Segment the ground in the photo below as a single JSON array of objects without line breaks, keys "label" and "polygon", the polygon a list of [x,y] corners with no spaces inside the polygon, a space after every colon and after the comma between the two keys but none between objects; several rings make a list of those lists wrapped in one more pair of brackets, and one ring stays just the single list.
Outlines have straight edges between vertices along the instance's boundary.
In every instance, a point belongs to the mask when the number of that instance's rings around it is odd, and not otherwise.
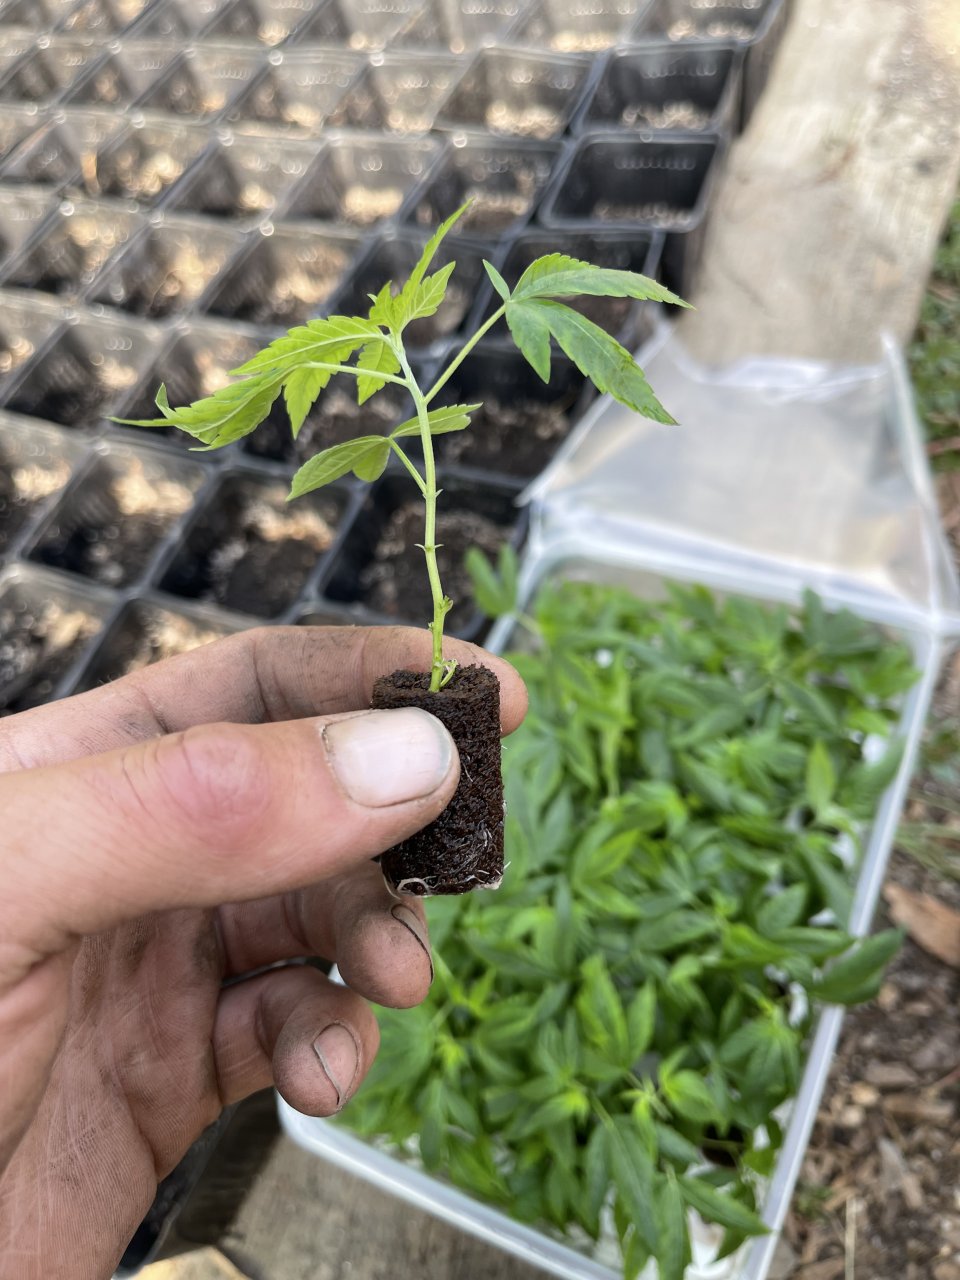
[{"label": "ground", "polygon": [[[960,13],[954,0],[793,0],[791,23],[770,83],[747,133],[733,149],[708,239],[695,313],[684,325],[689,345],[703,360],[724,361],[761,352],[859,362],[875,359],[882,331],[910,344],[936,247],[960,176]],[[776,1265],[775,1280],[960,1280],[960,1008],[959,973],[908,941],[876,1003],[850,1015]],[[219,1250],[203,1249],[149,1268],[144,1280],[377,1280],[417,1274],[425,1280],[534,1280],[543,1274],[394,1201],[281,1141],[275,1144]],[[942,399],[943,370],[957,370],[957,268],[926,301],[913,364],[929,429],[934,433],[945,519],[960,550],[960,469],[948,470],[953,454],[960,463],[959,398]],[[908,815],[917,828],[916,852],[940,872],[898,854],[890,881],[960,907],[960,891],[942,867],[960,863],[958,848],[926,837],[923,823],[948,817],[929,789],[950,785],[949,765],[932,760]],[[960,711],[960,674],[941,694],[940,709],[955,720]]]}]

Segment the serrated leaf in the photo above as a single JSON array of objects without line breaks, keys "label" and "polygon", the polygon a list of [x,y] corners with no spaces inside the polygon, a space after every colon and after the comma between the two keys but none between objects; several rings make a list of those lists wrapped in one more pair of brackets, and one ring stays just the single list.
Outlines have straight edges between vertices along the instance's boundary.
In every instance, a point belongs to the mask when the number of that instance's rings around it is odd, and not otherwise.
[{"label": "serrated leaf", "polygon": [[816,741],[809,752],[806,770],[806,797],[812,809],[819,815],[824,813],[832,801],[836,786],[836,773],[827,748],[822,741]]},{"label": "serrated leaf", "polygon": [[662,1090],[666,1099],[680,1115],[696,1123],[707,1124],[719,1119],[714,1099],[705,1081],[695,1071],[681,1070],[668,1075],[662,1082]]},{"label": "serrated leaf", "polygon": [[601,393],[606,393],[643,416],[664,424],[673,424],[674,420],[658,401],[644,375],[629,352],[601,328],[572,308],[547,299],[533,299],[523,302],[512,300],[507,306],[508,325],[511,313],[534,313],[545,326],[563,351],[592,382]]},{"label": "serrated leaf", "polygon": [[537,374],[545,383],[549,383],[551,363],[550,328],[537,304],[514,304],[510,302],[506,309],[506,321],[511,334],[519,350]]},{"label": "serrated leaf", "polygon": [[649,1050],[654,1034],[657,1004],[657,994],[653,983],[647,983],[636,993],[627,1010],[627,1030],[630,1055],[636,1060]]},{"label": "serrated leaf", "polygon": [[808,891],[804,884],[798,883],[766,899],[757,912],[757,929],[763,935],[776,938],[782,931],[795,925],[802,915],[807,901]]},{"label": "serrated leaf", "polygon": [[652,279],[630,271],[602,268],[560,253],[540,257],[529,265],[512,291],[512,298],[517,301],[535,298],[554,298],[583,295],[639,299],[690,307],[682,299]]},{"label": "serrated leaf", "polygon": [[655,1254],[658,1247],[658,1233],[654,1210],[654,1164],[640,1138],[629,1121],[615,1120],[608,1127],[608,1137],[613,1178],[619,1200],[647,1249]]},{"label": "serrated leaf", "polygon": [[392,293],[392,282],[387,281],[372,299],[372,303],[369,314],[369,319],[375,324],[390,329],[396,328],[396,313],[395,300]]},{"label": "serrated leaf", "polygon": [[386,340],[381,338],[366,344],[361,350],[356,362],[356,368],[368,371],[368,375],[357,378],[358,403],[363,404],[374,394],[387,384],[378,374],[396,374],[400,372],[401,366],[395,351]]},{"label": "serrated leaf", "polygon": [[705,1220],[751,1236],[766,1234],[768,1229],[756,1213],[701,1179],[681,1176],[678,1180],[684,1200],[702,1216]]},{"label": "serrated leaf", "polygon": [[315,490],[351,472],[368,481],[378,478],[386,466],[390,450],[388,438],[381,436],[367,436],[333,446],[314,456],[296,472],[291,482],[290,499],[296,498]]},{"label": "serrated leaf", "polygon": [[291,426],[292,436],[296,438],[309,412],[321,390],[327,385],[332,375],[328,371],[304,368],[292,372],[284,383],[284,398]]},{"label": "serrated leaf", "polygon": [[171,410],[166,406],[165,391],[162,400],[158,392],[158,404],[164,414],[163,419],[140,422],[133,420],[116,420],[125,425],[174,425],[199,441],[209,450],[225,446],[252,432],[267,416],[281,389],[281,380],[277,375],[264,373],[223,387],[212,395],[182,408]]},{"label": "serrated leaf", "polygon": [[818,999],[830,1003],[852,1003],[871,998],[878,991],[886,966],[899,950],[903,940],[903,934],[898,930],[887,930],[865,939],[846,955],[840,957],[831,967],[827,974],[816,987],[814,993]]},{"label": "serrated leaf", "polygon": [[411,300],[416,294],[442,242],[473,202],[467,201],[443,222],[427,242],[421,255],[410,276],[395,299],[398,315],[405,316],[409,313]]},{"label": "serrated leaf", "polygon": [[397,327],[401,329],[413,321],[434,315],[442,304],[449,279],[457,264],[452,260],[437,272],[424,278],[420,284],[407,295],[402,292],[396,299]]},{"label": "serrated leaf", "polygon": [[585,1196],[584,1212],[588,1222],[593,1225],[595,1234],[599,1234],[600,1212],[604,1204],[611,1181],[611,1159],[606,1128],[601,1124],[596,1124],[588,1140],[583,1157],[584,1192]]},{"label": "serrated leaf", "polygon": [[657,1252],[658,1280],[684,1280],[689,1251],[689,1242],[684,1201],[683,1196],[675,1176],[669,1175],[659,1180],[657,1192],[656,1210],[659,1240],[659,1247]]},{"label": "serrated leaf", "polygon": [[330,316],[322,319],[311,320],[306,325],[293,328],[285,335],[278,338],[244,364],[231,371],[231,376],[240,377],[269,371],[285,374],[311,361],[336,364],[345,362],[351,354],[367,342],[381,337],[380,329],[373,321],[357,317]]},{"label": "serrated leaf", "polygon": [[[470,425],[470,415],[481,408],[481,404],[462,405],[458,404],[430,410],[427,414],[431,436],[461,430]],[[391,438],[420,436],[421,428],[418,418],[411,418],[392,430],[390,434]]]},{"label": "serrated leaf", "polygon": [[491,263],[484,259],[483,266],[494,289],[503,301],[508,301],[510,297],[510,290],[506,282],[500,273]]}]

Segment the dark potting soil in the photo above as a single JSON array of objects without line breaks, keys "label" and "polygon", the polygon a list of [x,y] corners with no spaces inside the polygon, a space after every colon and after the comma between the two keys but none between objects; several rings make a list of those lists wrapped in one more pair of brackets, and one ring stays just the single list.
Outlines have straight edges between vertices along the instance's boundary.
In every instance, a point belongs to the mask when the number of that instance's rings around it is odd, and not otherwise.
[{"label": "dark potting soil", "polygon": [[[423,504],[412,500],[397,508],[388,519],[377,542],[372,559],[359,574],[360,600],[375,610],[389,616],[424,623],[432,614],[432,602],[422,551],[416,544],[423,541]],[[471,582],[463,559],[471,546],[476,546],[489,557],[495,556],[506,537],[506,531],[488,518],[468,511],[437,515],[438,568],[447,594],[455,603],[448,617],[448,625],[453,631],[467,623],[472,606]]]},{"label": "dark potting soil", "polygon": [[325,392],[301,428],[296,440],[292,439],[289,422],[285,412],[271,415],[248,439],[246,449],[253,455],[282,461],[291,460],[303,463],[320,451],[363,435],[386,434],[400,421],[404,397],[402,393],[394,394],[393,388],[385,388],[361,407],[348,389],[335,386]]},{"label": "dark potting soil", "polygon": [[497,888],[503,876],[504,838],[504,812],[500,738],[500,689],[496,676],[484,666],[459,667],[448,685],[438,693],[429,692],[429,674],[400,671],[375,682],[372,705],[376,709],[418,707],[429,711],[447,727],[457,745],[461,766],[460,782],[451,803],[433,823],[381,856],[380,864],[388,884],[397,892],[419,896],[461,894],[476,888]]},{"label": "dark potting soil", "polygon": [[66,607],[54,601],[46,601],[36,607],[23,609],[7,604],[0,604],[0,716],[17,712],[39,705],[49,698],[84,646],[97,629],[98,623],[90,613]]},{"label": "dark potting soil", "polygon": [[488,395],[482,408],[473,416],[471,430],[464,432],[452,433],[444,438],[441,447],[441,455],[444,461],[497,471],[521,478],[529,478],[538,474],[552,457],[560,442],[567,436],[571,425],[568,411],[576,400],[578,392],[563,400],[552,403],[518,400],[507,405]]},{"label": "dark potting soil", "polygon": [[319,558],[333,543],[340,508],[332,502],[317,509],[305,506],[279,510],[267,501],[252,501],[242,505],[231,525],[231,535],[221,541],[212,527],[200,525],[180,559],[185,572],[174,571],[170,589],[195,598],[211,600],[231,610],[262,617],[275,617],[293,604]]},{"label": "dark potting soil", "polygon": [[110,487],[75,493],[73,510],[66,509],[35,550],[32,558],[114,587],[130,585],[146,566],[160,541],[175,519],[188,510],[192,501],[191,490],[175,481],[150,479],[139,461],[134,461],[123,473],[115,477]]},{"label": "dark potting soil", "polygon": [[65,459],[47,460],[42,464],[32,459],[23,463],[13,462],[0,453],[0,556],[4,553],[41,502],[62,487],[69,477],[70,465]]},{"label": "dark potting soil", "polygon": [[143,617],[134,619],[110,640],[98,656],[94,682],[98,684],[111,681],[160,661],[191,651],[200,646],[222,638],[224,632],[211,627],[205,627],[183,616],[164,610],[156,610]]}]

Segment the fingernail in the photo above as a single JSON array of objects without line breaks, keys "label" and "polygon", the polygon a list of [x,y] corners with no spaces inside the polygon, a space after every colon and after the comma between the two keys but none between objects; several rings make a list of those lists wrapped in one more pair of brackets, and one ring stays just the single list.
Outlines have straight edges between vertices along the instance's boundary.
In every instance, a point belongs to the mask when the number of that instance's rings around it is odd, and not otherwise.
[{"label": "fingernail", "polygon": [[414,937],[426,956],[430,967],[430,981],[432,985],[434,977],[434,971],[431,952],[425,928],[416,913],[408,907],[402,904],[395,904],[391,909],[391,915],[409,931]]},{"label": "fingernail", "polygon": [[344,1024],[334,1023],[327,1027],[314,1041],[314,1049],[324,1073],[336,1092],[338,1112],[349,1098],[359,1066],[359,1047],[356,1039]]},{"label": "fingernail", "polygon": [[366,807],[381,808],[430,795],[448,777],[455,747],[449,733],[435,717],[417,708],[403,708],[389,711],[373,711],[324,725],[323,736],[333,770],[343,789],[352,800]]}]

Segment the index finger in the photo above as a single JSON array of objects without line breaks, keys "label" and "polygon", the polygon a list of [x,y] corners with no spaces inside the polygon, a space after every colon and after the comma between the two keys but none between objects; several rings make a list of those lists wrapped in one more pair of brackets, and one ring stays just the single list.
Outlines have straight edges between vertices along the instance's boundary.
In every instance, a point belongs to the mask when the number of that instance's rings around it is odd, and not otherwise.
[{"label": "index finger", "polygon": [[[375,679],[401,669],[427,671],[431,662],[431,638],[427,632],[412,627],[259,627],[214,642],[65,701],[37,708],[0,722],[0,772],[60,763],[206,723],[259,723],[341,713],[369,707]],[[468,642],[451,639],[444,642],[444,654],[462,665],[481,664],[494,671],[501,685],[501,728],[507,734],[518,728],[526,709],[526,693],[521,679],[509,663]]]}]

